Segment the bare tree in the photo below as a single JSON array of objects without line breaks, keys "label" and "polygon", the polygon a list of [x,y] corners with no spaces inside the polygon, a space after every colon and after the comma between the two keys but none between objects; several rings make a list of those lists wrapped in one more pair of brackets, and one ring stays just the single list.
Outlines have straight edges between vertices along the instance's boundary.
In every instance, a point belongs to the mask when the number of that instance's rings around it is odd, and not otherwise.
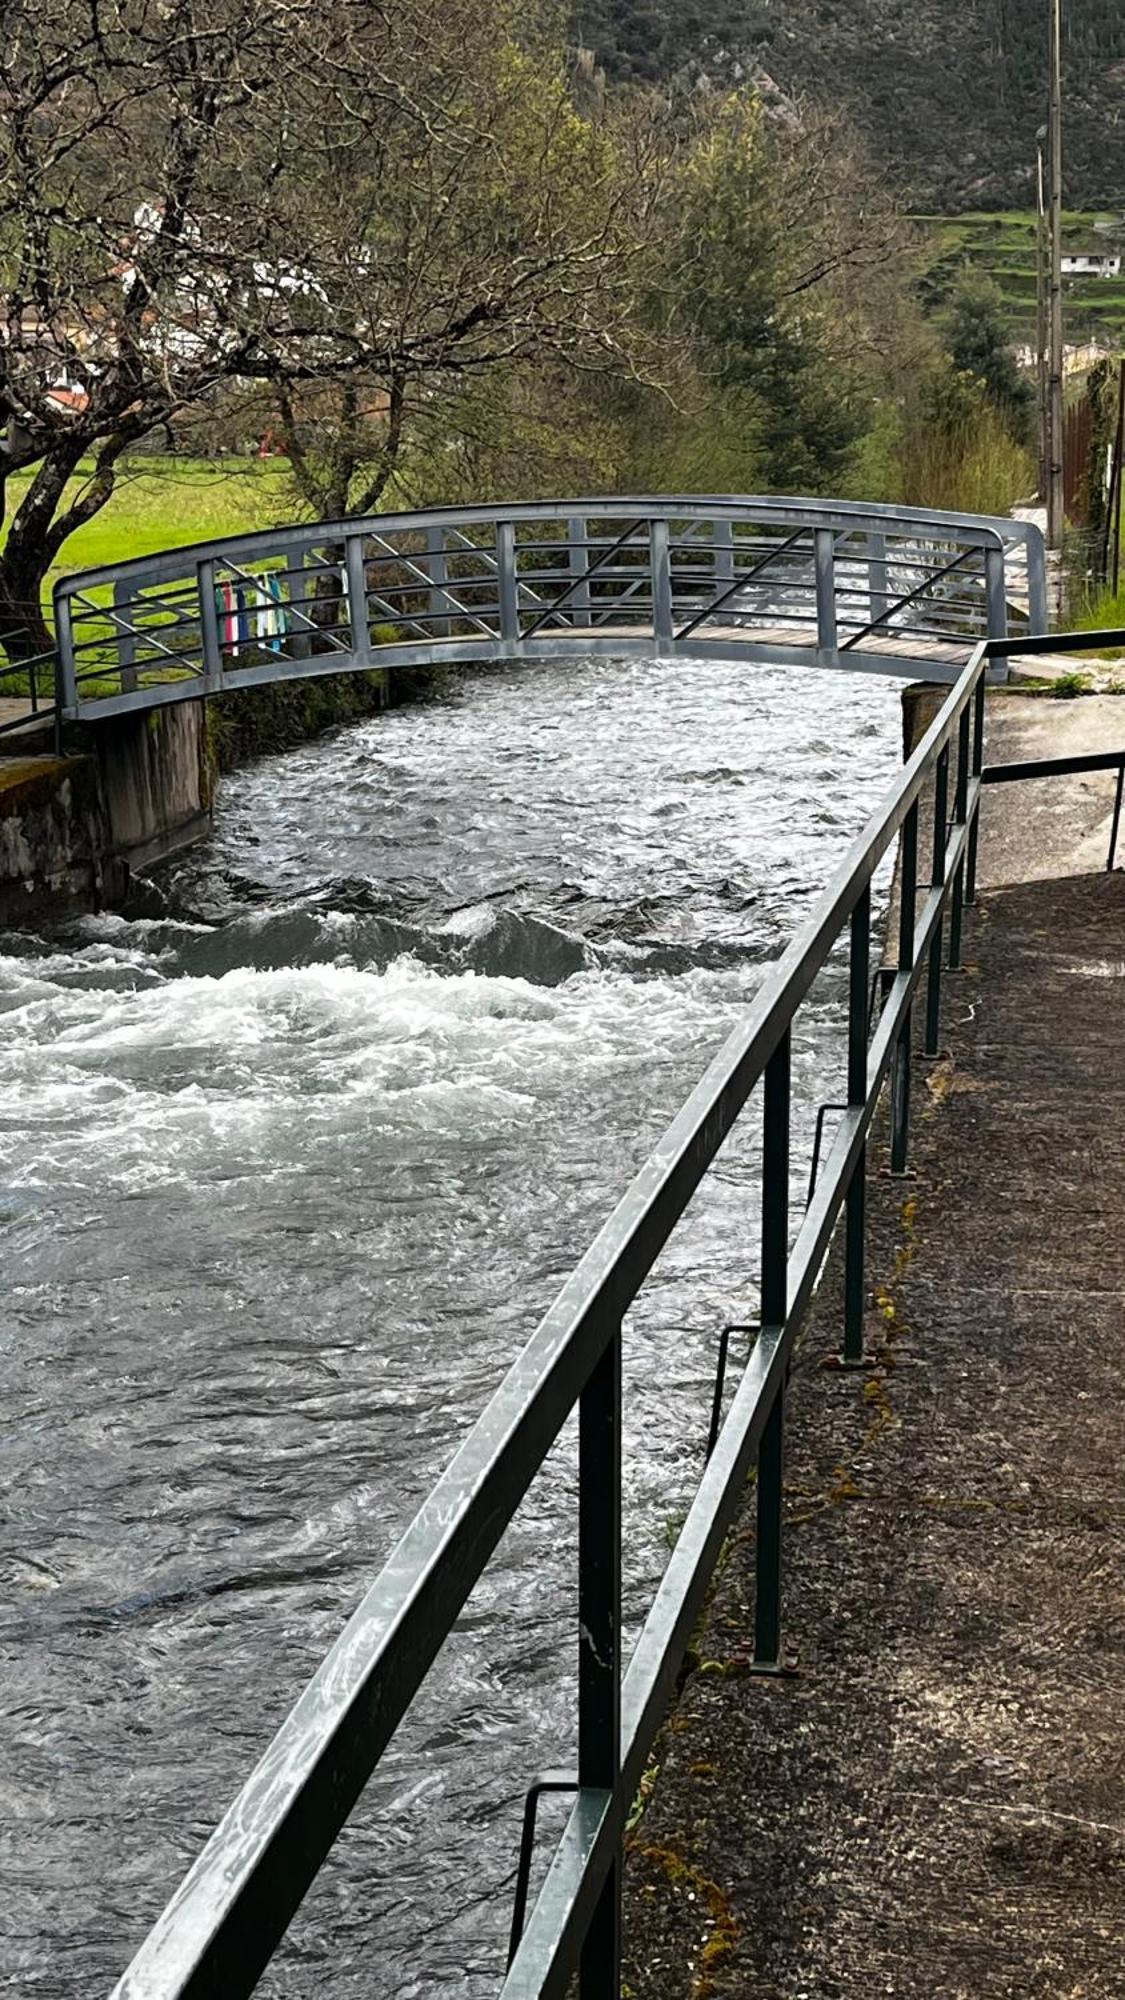
[{"label": "bare tree", "polygon": [[[310,505],[329,512],[378,502],[410,408],[465,377],[532,355],[556,354],[584,367],[629,366],[639,263],[662,211],[658,149],[631,157],[607,122],[576,110],[560,59],[513,6],[482,8],[473,0],[163,0],[0,0],[0,496],[12,472],[27,473],[0,558],[0,644],[16,659],[50,644],[39,602],[44,576],[69,536],[109,500],[123,455],[154,429],[231,388],[259,385],[276,401]],[[343,413],[332,455],[331,411]]]}]

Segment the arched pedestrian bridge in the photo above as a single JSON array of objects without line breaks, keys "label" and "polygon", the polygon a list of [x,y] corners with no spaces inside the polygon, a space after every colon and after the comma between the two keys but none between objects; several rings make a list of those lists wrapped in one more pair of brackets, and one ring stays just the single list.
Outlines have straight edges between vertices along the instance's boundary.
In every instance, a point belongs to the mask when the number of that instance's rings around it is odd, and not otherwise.
[{"label": "arched pedestrian bridge", "polygon": [[267,682],[342,671],[599,653],[743,659],[954,680],[977,642],[1046,631],[1045,559],[1042,535],[1026,522],[864,504],[729,496],[589,499],[429,511],[284,527],[167,552],[65,578],[55,590],[59,708],[69,720],[104,716]]}]

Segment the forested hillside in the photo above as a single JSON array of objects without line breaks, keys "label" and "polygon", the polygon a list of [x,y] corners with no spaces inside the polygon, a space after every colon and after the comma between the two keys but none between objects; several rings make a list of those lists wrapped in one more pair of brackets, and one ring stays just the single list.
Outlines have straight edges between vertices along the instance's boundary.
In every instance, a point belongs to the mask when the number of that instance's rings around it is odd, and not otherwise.
[{"label": "forested hillside", "polygon": [[[847,105],[874,155],[889,167],[905,196],[918,207],[947,211],[1028,206],[1033,202],[1036,131],[1045,118],[1048,0],[880,0],[625,0],[576,0],[575,29],[612,76],[665,77],[692,70],[758,82],[768,102],[809,94]],[[1071,208],[1125,208],[1125,7],[1120,0],[1063,0],[1066,200]]]}]

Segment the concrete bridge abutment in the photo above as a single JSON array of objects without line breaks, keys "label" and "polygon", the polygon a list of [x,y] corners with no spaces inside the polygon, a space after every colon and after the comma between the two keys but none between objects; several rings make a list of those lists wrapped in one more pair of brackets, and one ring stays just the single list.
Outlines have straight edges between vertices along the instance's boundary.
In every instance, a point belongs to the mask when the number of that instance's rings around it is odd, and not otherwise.
[{"label": "concrete bridge abutment", "polygon": [[132,875],[191,843],[209,829],[212,791],[204,702],[197,700],[68,728],[65,757],[41,747],[0,761],[0,922],[17,927],[50,913],[117,906],[125,899]]}]

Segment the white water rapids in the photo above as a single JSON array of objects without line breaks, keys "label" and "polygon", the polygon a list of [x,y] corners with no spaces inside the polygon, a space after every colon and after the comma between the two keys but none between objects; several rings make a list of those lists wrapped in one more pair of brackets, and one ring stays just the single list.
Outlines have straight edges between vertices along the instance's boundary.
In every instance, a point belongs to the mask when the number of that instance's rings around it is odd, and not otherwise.
[{"label": "white water rapids", "polygon": [[[213,840],[167,878],[153,916],[93,918],[0,945],[0,1225],[5,1286],[0,1365],[0,1986],[66,2000],[107,1991],[515,1353],[890,782],[900,755],[896,682],[759,667],[591,661],[478,672],[445,696],[264,762],[224,783]],[[284,1996],[487,1995],[501,1974],[524,1788],[539,1768],[572,1760],[575,1665],[573,1431],[567,1430],[260,1989]],[[711,1175],[625,1327],[627,1599],[634,1630],[700,1468],[719,1327],[753,1315],[757,1224],[752,1114]],[[797,1023],[796,1201],[816,1102],[840,1097],[842,965],[832,966]]]}]

